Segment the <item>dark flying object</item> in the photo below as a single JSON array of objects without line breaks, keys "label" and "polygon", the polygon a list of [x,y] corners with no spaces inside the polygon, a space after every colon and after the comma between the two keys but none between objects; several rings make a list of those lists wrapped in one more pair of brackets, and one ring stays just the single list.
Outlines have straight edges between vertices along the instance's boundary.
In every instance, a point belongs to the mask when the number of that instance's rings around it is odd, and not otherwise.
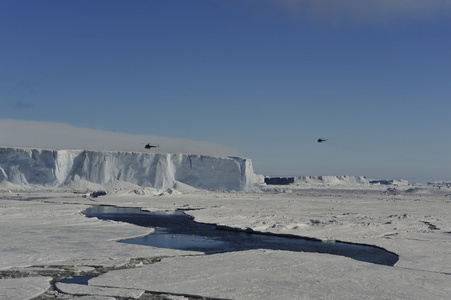
[{"label": "dark flying object", "polygon": [[320,138],[316,141],[319,143],[321,143],[327,141],[327,139],[324,139]]},{"label": "dark flying object", "polygon": [[145,149],[148,149],[155,148],[159,147],[159,143],[157,146],[153,145],[149,145],[151,144],[149,142],[146,146],[145,144]]}]

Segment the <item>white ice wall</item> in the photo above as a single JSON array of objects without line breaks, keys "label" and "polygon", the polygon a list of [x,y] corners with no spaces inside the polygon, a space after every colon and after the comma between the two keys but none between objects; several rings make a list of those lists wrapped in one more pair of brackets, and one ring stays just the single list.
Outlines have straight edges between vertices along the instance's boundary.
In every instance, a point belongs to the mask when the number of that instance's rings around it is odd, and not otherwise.
[{"label": "white ice wall", "polygon": [[395,180],[384,180],[370,179],[363,176],[301,176],[297,177],[294,177],[294,182],[300,184],[308,184],[313,185],[317,184],[322,185],[326,184],[329,185],[391,185],[397,185],[401,186],[408,185],[408,181],[403,179]]},{"label": "white ice wall", "polygon": [[294,179],[295,183],[318,184],[332,184],[330,185],[339,184],[360,184],[367,185],[370,183],[369,182],[365,177],[361,176],[300,176],[298,177],[294,177]]},{"label": "white ice wall", "polygon": [[11,148],[0,148],[0,180],[22,185],[39,185],[53,187],[59,187],[68,184],[77,179],[82,179],[99,184],[105,184],[115,180],[133,183],[145,187],[153,187],[159,189],[165,189],[173,187],[177,181],[199,188],[213,190],[226,190],[249,191],[253,189],[253,169],[251,160],[237,157],[219,157],[185,154],[168,154],[136,152],[97,151]]}]

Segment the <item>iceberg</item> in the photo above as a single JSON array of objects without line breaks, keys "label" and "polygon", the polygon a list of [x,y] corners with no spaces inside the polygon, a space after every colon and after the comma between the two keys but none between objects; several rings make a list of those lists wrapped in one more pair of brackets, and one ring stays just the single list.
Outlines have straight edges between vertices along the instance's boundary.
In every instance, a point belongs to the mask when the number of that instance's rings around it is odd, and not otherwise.
[{"label": "iceberg", "polygon": [[292,184],[301,185],[308,185],[312,186],[319,185],[329,185],[333,186],[338,185],[348,186],[361,185],[367,186],[368,185],[384,185],[407,186],[409,181],[403,179],[393,180],[384,180],[370,179],[363,176],[350,176],[347,175],[343,176],[306,176],[284,177],[264,177],[264,183],[271,185],[288,185]]},{"label": "iceberg", "polygon": [[300,176],[295,178],[295,182],[303,184],[305,183],[312,184],[323,184],[338,185],[342,184],[347,185],[368,185],[369,183],[367,179],[363,176],[350,176],[344,175],[346,176]]},{"label": "iceberg", "polygon": [[179,182],[201,189],[212,190],[223,190],[252,191],[254,187],[254,173],[251,159],[236,157],[220,157],[190,154],[179,154],[115,151],[76,150],[70,149],[16,148],[8,147],[0,147],[0,182],[6,181],[13,184],[31,186],[62,187],[78,180],[83,180],[101,185],[116,181],[126,182],[149,188],[166,189],[172,188]]}]

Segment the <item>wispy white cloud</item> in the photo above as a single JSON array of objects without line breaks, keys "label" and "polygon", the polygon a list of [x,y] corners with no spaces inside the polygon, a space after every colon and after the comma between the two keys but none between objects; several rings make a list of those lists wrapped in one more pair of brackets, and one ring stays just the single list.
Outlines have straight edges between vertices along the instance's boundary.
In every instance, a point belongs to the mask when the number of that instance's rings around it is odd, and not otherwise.
[{"label": "wispy white cloud", "polygon": [[399,19],[424,19],[434,17],[440,15],[451,15],[451,1],[447,0],[277,0],[276,3],[283,8],[292,13],[308,17],[315,20],[355,20],[369,22],[387,22]]},{"label": "wispy white cloud", "polygon": [[151,152],[179,153],[202,154],[206,155],[227,156],[232,156],[237,155],[237,150],[231,147],[212,142],[207,142],[152,136],[137,135],[82,128],[63,123],[27,121],[7,119],[0,119],[0,146],[24,147],[53,148],[85,149],[108,150],[146,151],[144,147],[146,143],[156,144],[161,146]]}]

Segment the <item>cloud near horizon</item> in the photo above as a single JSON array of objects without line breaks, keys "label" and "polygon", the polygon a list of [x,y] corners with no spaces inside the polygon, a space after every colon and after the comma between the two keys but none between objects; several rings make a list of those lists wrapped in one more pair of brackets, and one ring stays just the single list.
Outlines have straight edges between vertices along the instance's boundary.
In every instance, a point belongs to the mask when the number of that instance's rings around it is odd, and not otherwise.
[{"label": "cloud near horizon", "polygon": [[451,1],[447,0],[339,0],[278,0],[276,3],[284,9],[288,11],[292,14],[306,16],[314,20],[327,20],[331,21],[344,20],[353,20],[376,23],[379,22],[388,22],[400,19],[425,19],[441,15],[451,15]]},{"label": "cloud near horizon", "polygon": [[152,149],[152,152],[175,153],[183,153],[222,156],[234,156],[238,155],[237,149],[216,143],[154,136],[137,135],[76,127],[65,123],[47,122],[30,121],[6,119],[0,119],[0,146],[11,147],[59,148],[72,149],[112,150],[115,151],[146,151],[144,147],[146,143],[158,144],[161,146],[156,150]]}]

